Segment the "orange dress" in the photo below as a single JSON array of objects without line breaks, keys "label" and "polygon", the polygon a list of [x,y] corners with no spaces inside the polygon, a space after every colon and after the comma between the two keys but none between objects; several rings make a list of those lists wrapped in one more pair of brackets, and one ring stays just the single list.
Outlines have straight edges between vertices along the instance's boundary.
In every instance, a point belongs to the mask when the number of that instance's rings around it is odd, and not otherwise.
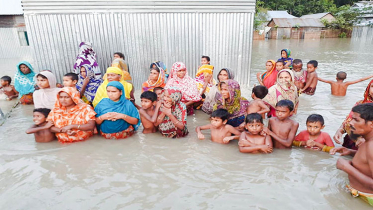
[{"label": "orange dress", "polygon": [[[61,105],[58,99],[57,99],[56,104],[54,108],[50,113],[47,120],[53,122],[54,126],[58,128],[62,128],[66,126],[74,124],[77,125],[82,125],[86,124],[91,120],[95,120],[96,113],[93,108],[89,105],[84,103],[80,100],[80,94],[74,88],[66,87],[59,92],[65,92],[70,95],[70,96],[75,103],[75,107],[67,111],[66,108]],[[69,143],[79,141],[83,141],[87,139],[93,135],[93,131],[85,131],[73,129],[77,133],[74,135],[70,135],[70,136],[66,133],[56,133],[57,139],[58,137],[59,142],[64,143]],[[57,98],[59,97],[58,93]]]}]

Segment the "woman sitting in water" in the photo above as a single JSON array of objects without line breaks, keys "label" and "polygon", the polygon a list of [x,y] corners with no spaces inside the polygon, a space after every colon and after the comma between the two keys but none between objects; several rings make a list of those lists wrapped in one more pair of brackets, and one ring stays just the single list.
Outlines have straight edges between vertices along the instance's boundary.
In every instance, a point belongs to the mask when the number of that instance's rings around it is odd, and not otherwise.
[{"label": "woman sitting in water", "polygon": [[89,65],[85,64],[80,69],[79,80],[77,84],[76,85],[78,91],[79,91],[83,101],[86,103],[91,104],[95,97],[97,90],[101,84],[102,83],[102,79],[101,78],[95,79],[95,74],[91,67]]},{"label": "woman sitting in water", "polygon": [[164,88],[166,84],[165,83],[165,73],[163,69],[159,67],[155,66],[150,68],[150,74],[147,81],[142,84],[142,92],[148,91],[152,91],[155,89],[153,88],[159,87]]},{"label": "woman sitting in water", "polygon": [[296,114],[297,113],[298,103],[299,102],[298,97],[297,88],[294,84],[294,78],[293,71],[286,69],[284,69],[279,72],[277,76],[277,83],[273,86],[269,88],[267,96],[262,100],[264,101],[270,105],[270,111],[267,116],[276,116],[276,112],[275,109],[276,105],[280,100],[287,99],[293,102],[294,104],[294,114]]},{"label": "woman sitting in water", "polygon": [[157,62],[153,62],[150,66],[150,70],[151,69],[155,67],[158,67],[159,69],[163,69],[165,74],[165,78],[167,82],[168,75],[169,77],[166,65],[161,61],[155,61]]},{"label": "woman sitting in water", "polygon": [[93,131],[95,127],[95,116],[96,114],[91,106],[82,102],[80,99],[80,93],[71,87],[65,87],[60,90],[57,96],[56,104],[54,108],[50,113],[46,121],[52,122],[54,126],[51,129],[52,132],[56,133],[57,138],[60,142],[65,143],[69,143],[79,141],[83,141],[87,139],[93,135]]},{"label": "woman sitting in water", "polygon": [[228,79],[230,80],[220,81],[219,86],[220,92],[217,93],[216,96],[217,101],[214,107],[214,110],[220,109],[224,109],[228,110],[229,114],[228,120],[227,124],[228,124],[234,127],[238,127],[242,123],[244,122],[247,110],[249,103],[247,99],[241,97],[241,92],[239,83],[237,81]]},{"label": "woman sitting in water", "polygon": [[33,92],[35,91],[35,87],[34,86],[36,85],[35,74],[33,68],[30,63],[26,61],[21,61],[17,66],[17,71],[15,75],[15,89],[19,92],[19,96],[21,104],[33,104]]},{"label": "woman sitting in water", "polygon": [[187,123],[187,110],[185,104],[181,102],[182,98],[182,92],[176,87],[167,87],[164,89],[163,96],[162,105],[160,110],[158,116],[155,126],[157,126],[161,134],[166,137],[171,138],[177,138],[186,136],[188,134],[188,130],[186,125]]},{"label": "woman sitting in water", "polygon": [[44,70],[39,73],[36,77],[37,81],[37,85],[41,89],[34,91],[33,95],[34,107],[37,108],[44,108],[53,109],[56,101],[57,99],[57,94],[61,89],[57,87],[57,83],[56,78],[54,74],[48,70]]},{"label": "woman sitting in water", "polygon": [[[351,132],[351,128],[349,123],[352,119],[352,110],[337,131],[333,138],[336,142],[336,143],[340,144],[341,143],[341,139],[344,133],[347,133],[344,138],[342,146],[351,149],[357,150],[358,148],[356,144],[358,139],[359,139],[359,136],[355,135]],[[361,104],[369,103],[373,103],[373,80],[371,80],[366,89],[364,93],[364,99],[357,102],[354,106]]]},{"label": "woman sitting in water", "polygon": [[281,58],[278,59],[278,61],[280,61],[284,62],[284,69],[292,69],[293,59],[294,58],[290,58],[291,54],[291,53],[290,49],[282,49],[281,52]]},{"label": "woman sitting in water", "polygon": [[133,103],[126,99],[124,94],[125,90],[122,84],[116,81],[112,81],[107,84],[107,94],[109,98],[105,98],[100,101],[95,108],[97,115],[96,123],[100,125],[101,135],[107,139],[121,139],[126,138],[134,134],[135,130],[139,127],[140,123],[140,117],[138,112]]},{"label": "woman sitting in water", "polygon": [[[211,86],[210,91],[206,94],[206,97],[203,103],[202,110],[203,111],[208,114],[210,115],[213,112],[214,106],[216,103],[216,95],[219,91],[218,86],[218,84]],[[230,79],[234,80],[234,76],[233,71],[227,68],[224,68],[220,70],[217,77],[218,81],[219,82],[221,82]]]},{"label": "woman sitting in water", "polygon": [[109,67],[106,72],[104,76],[104,81],[99,87],[96,93],[96,95],[92,103],[94,107],[104,98],[108,98],[107,91],[107,86],[109,82],[116,81],[120,82],[123,86],[125,91],[125,97],[130,100],[134,100],[134,89],[132,84],[125,81],[123,72],[121,69],[114,67]]},{"label": "woman sitting in water", "polygon": [[181,102],[183,102],[187,107],[188,111],[188,115],[193,113],[193,103],[200,101],[202,99],[197,88],[196,82],[189,76],[188,76],[186,67],[184,63],[180,62],[177,62],[173,64],[170,75],[170,78],[165,87],[165,88],[172,87],[177,87],[182,93],[182,97]]},{"label": "woman sitting in water", "polygon": [[198,70],[196,74],[196,78],[195,79],[197,86],[199,92],[203,99],[204,98],[205,98],[207,93],[209,93],[211,88],[214,86],[216,86],[216,81],[212,78],[213,74],[214,66],[210,65],[202,65]]},{"label": "woman sitting in water", "polygon": [[260,84],[268,88],[268,89],[274,85],[276,83],[278,71],[276,69],[276,62],[273,60],[268,60],[266,63],[266,72],[262,73],[257,73],[257,79]]},{"label": "woman sitting in water", "polygon": [[92,43],[88,42],[81,42],[79,45],[79,52],[75,63],[73,68],[74,68],[76,74],[79,74],[81,67],[82,66],[86,64],[90,66],[94,72],[97,79],[100,79],[101,77],[101,73],[97,60],[96,54],[92,47]]}]

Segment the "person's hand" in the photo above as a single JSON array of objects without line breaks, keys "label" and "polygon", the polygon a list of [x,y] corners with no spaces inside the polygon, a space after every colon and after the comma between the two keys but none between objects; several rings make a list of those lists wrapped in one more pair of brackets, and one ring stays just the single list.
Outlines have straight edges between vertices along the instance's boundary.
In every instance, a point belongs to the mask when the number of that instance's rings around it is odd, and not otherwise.
[{"label": "person's hand", "polygon": [[270,129],[269,131],[268,127],[263,127],[262,133],[263,131],[264,133],[265,134],[270,135]]},{"label": "person's hand", "polygon": [[229,143],[229,141],[233,140],[235,136],[229,136],[224,138],[223,139],[223,143]]},{"label": "person's hand", "polygon": [[201,140],[205,139],[205,137],[200,131],[198,134],[198,139]]},{"label": "person's hand", "polygon": [[334,141],[338,144],[341,144],[341,141],[339,140],[341,140],[343,135],[340,129],[339,128],[333,137]]},{"label": "person's hand", "polygon": [[53,122],[49,121],[48,121],[46,125],[43,127],[47,128],[51,128],[53,126]]},{"label": "person's hand", "polygon": [[342,156],[350,155],[351,153],[352,152],[348,149],[344,147],[336,147],[332,148],[329,152],[331,155],[335,155],[336,153],[340,153],[341,157]]},{"label": "person's hand", "polygon": [[77,132],[72,130],[68,130],[67,129],[66,134],[70,136],[77,134]]},{"label": "person's hand", "polygon": [[307,140],[306,142],[306,146],[310,147],[314,147],[315,145],[315,141],[313,140]]},{"label": "person's hand", "polygon": [[168,108],[163,106],[162,110],[161,111],[167,116],[172,115],[171,110],[171,108]]},{"label": "person's hand", "polygon": [[268,145],[261,145],[263,146],[259,149],[263,152],[266,153],[271,153],[273,150],[273,148]]},{"label": "person's hand", "polygon": [[212,79],[212,75],[210,74],[206,74],[204,78],[204,83],[206,84],[211,83]]},{"label": "person's hand", "polygon": [[86,76],[83,81],[83,86],[87,86],[90,80],[91,79],[87,76]]},{"label": "person's hand", "polygon": [[343,158],[338,158],[336,165],[337,169],[339,169],[344,171],[347,166],[350,165],[351,165],[352,162]]},{"label": "person's hand", "polygon": [[7,101],[11,101],[13,99],[11,97],[7,97],[6,99]]},{"label": "person's hand", "polygon": [[162,104],[162,100],[158,100],[160,101],[157,101],[156,106],[156,108],[160,108]]},{"label": "person's hand", "polygon": [[72,130],[74,126],[72,125],[67,125],[69,126],[65,126],[61,128],[61,130],[63,133],[67,133],[68,130]]},{"label": "person's hand", "polygon": [[355,144],[358,148],[359,147],[364,143],[365,143],[365,139],[364,138],[360,136],[360,138],[359,136]]}]

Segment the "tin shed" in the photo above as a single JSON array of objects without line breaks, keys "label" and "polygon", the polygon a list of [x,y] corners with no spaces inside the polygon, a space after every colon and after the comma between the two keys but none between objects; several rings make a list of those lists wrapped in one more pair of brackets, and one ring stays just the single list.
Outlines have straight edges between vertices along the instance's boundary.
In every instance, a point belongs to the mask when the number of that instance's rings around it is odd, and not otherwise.
[{"label": "tin shed", "polygon": [[249,80],[251,59],[251,50],[253,31],[253,21],[255,9],[255,0],[183,0],[179,1],[167,0],[134,1],[124,0],[83,0],[79,1],[67,0],[23,0],[23,6],[24,14],[29,35],[30,43],[33,49],[36,70],[51,69],[60,80],[63,74],[72,71],[78,51],[78,46],[81,41],[90,41],[97,54],[97,59],[102,73],[111,64],[113,53],[117,51],[123,52],[128,63],[135,87],[138,89],[148,76],[150,63],[159,60],[164,61],[170,71],[173,62],[180,61],[185,62],[190,76],[194,76],[200,63],[200,59],[203,54],[211,57],[211,64],[215,66],[215,72],[224,67],[231,68],[236,73],[238,81],[242,84],[248,84]]}]

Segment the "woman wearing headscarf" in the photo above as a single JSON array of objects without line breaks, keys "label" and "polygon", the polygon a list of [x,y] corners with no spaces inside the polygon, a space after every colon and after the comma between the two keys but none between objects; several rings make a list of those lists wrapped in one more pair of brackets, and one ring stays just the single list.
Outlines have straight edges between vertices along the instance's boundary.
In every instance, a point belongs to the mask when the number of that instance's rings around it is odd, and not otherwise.
[{"label": "woman wearing headscarf", "polygon": [[177,62],[173,64],[170,75],[170,78],[165,87],[165,88],[170,87],[177,87],[182,93],[182,97],[181,101],[186,105],[188,110],[188,114],[193,114],[193,103],[201,101],[201,96],[199,93],[195,80],[190,77],[187,73],[187,69],[184,63],[180,62]]},{"label": "woman wearing headscarf", "polygon": [[158,128],[161,134],[166,137],[171,138],[177,138],[186,136],[188,134],[187,123],[187,112],[186,105],[182,101],[182,94],[181,90],[176,87],[166,87],[163,91],[163,97],[161,109],[160,109],[157,120],[155,124]]},{"label": "woman wearing headscarf", "polygon": [[[357,150],[358,148],[356,145],[356,141],[358,140],[359,136],[353,134],[351,131],[350,121],[352,120],[352,111],[351,111],[333,137],[335,141],[339,144],[341,143],[340,140],[345,132],[346,134],[344,138],[342,146],[351,149]],[[354,106],[361,104],[369,103],[373,103],[373,80],[371,80],[366,89],[364,93],[364,99],[357,102]]]},{"label": "woman wearing headscarf", "polygon": [[164,88],[166,84],[165,83],[165,74],[164,70],[160,67],[156,66],[150,68],[150,74],[147,81],[142,84],[142,92],[149,91],[153,91],[155,87],[160,87]]},{"label": "woman wearing headscarf", "polygon": [[264,101],[270,105],[270,111],[267,116],[276,116],[275,108],[277,103],[281,100],[286,99],[291,100],[294,104],[294,114],[296,114],[297,113],[298,103],[299,102],[298,97],[297,88],[294,84],[294,78],[293,71],[286,69],[284,69],[279,72],[277,76],[277,83],[268,89],[268,93],[267,96],[262,100]]},{"label": "woman wearing headscarf", "polygon": [[81,42],[79,46],[79,50],[77,58],[73,68],[74,68],[76,74],[79,74],[81,66],[85,65],[86,64],[90,66],[95,74],[95,78],[98,79],[102,78],[101,77],[101,72],[97,62],[97,59],[96,54],[92,47],[92,44],[89,42]]},{"label": "woman wearing headscarf", "polygon": [[83,101],[86,103],[91,104],[95,97],[97,90],[101,84],[103,82],[101,78],[96,80],[94,72],[92,69],[88,64],[85,64],[81,66],[78,83],[76,85],[77,89],[80,93]]},{"label": "woman wearing headscarf", "polygon": [[123,86],[120,82],[116,81],[112,81],[107,84],[107,90],[108,98],[105,98],[100,101],[95,108],[97,115],[96,123],[100,125],[100,129],[101,135],[107,139],[121,139],[126,138],[133,135],[135,131],[136,131],[140,124],[140,117],[138,111],[135,107],[133,103],[126,99],[125,94],[125,90]]},{"label": "woman wearing headscarf", "polygon": [[33,93],[35,90],[36,81],[35,74],[33,68],[30,63],[26,61],[21,61],[17,66],[17,71],[15,75],[15,89],[19,92],[19,96],[21,104],[33,104]]},{"label": "woman wearing headscarf", "polygon": [[83,141],[87,139],[93,135],[93,131],[95,127],[95,116],[96,114],[91,106],[82,102],[80,99],[80,95],[78,91],[71,87],[63,87],[58,93],[56,97],[57,99],[55,106],[50,113],[46,121],[52,122],[53,126],[51,129],[52,132],[56,133],[57,139],[62,143],[70,143],[78,141]]},{"label": "woman wearing headscarf", "polygon": [[[219,91],[218,84],[211,86],[210,91],[206,94],[206,97],[203,103],[202,110],[203,111],[208,114],[210,115],[213,112],[214,106],[216,103],[216,95]],[[234,72],[227,68],[224,68],[220,70],[217,76],[218,82],[221,82],[230,79],[234,80]]]},{"label": "woman wearing headscarf", "polygon": [[167,68],[165,64],[163,63],[165,62],[159,61],[155,61],[157,62],[153,62],[150,66],[150,70],[151,69],[155,67],[158,67],[159,69],[163,69],[165,74],[165,81],[166,83],[169,76]]},{"label": "woman wearing headscarf", "polygon": [[57,81],[55,76],[52,72],[48,70],[45,70],[36,75],[37,82],[37,86],[41,89],[34,91],[33,95],[34,105],[35,108],[44,108],[53,109],[54,106],[57,99],[57,94],[61,89],[56,86],[57,85]]},{"label": "woman wearing headscarf", "polygon": [[216,85],[216,81],[212,78],[213,74],[214,66],[210,65],[202,65],[198,70],[196,74],[196,78],[195,79],[197,86],[199,92],[202,97],[205,98],[205,95],[209,93],[211,88]]},{"label": "woman wearing headscarf", "polygon": [[92,103],[94,107],[104,98],[108,98],[107,91],[106,89],[109,82],[116,81],[120,82],[123,86],[125,91],[125,97],[130,100],[134,100],[133,91],[133,85],[130,83],[125,81],[123,72],[121,69],[114,67],[109,67],[106,72],[104,76],[104,81],[99,87],[97,90],[96,95]]},{"label": "woman wearing headscarf", "polygon": [[116,58],[112,63],[111,67],[115,67],[121,69],[123,72],[123,79],[127,81],[128,80],[132,80],[132,78],[128,70],[128,67],[124,60],[120,58]]},{"label": "woman wearing headscarf", "polygon": [[284,69],[292,69],[293,59],[294,58],[290,58],[291,54],[291,53],[290,49],[282,49],[281,52],[281,58],[278,59],[278,61],[280,61],[284,62]]},{"label": "woman wearing headscarf", "polygon": [[228,124],[234,127],[238,127],[242,123],[244,122],[249,102],[245,97],[241,97],[241,92],[239,83],[237,81],[228,79],[219,83],[219,91],[216,95],[216,103],[214,106],[214,110],[221,109],[226,109],[229,114],[227,125]]},{"label": "woman wearing headscarf", "polygon": [[260,84],[261,85],[265,86],[268,88],[272,87],[276,82],[277,78],[278,71],[276,69],[276,62],[273,60],[268,60],[266,63],[266,72],[262,73],[257,73],[257,79]]}]

